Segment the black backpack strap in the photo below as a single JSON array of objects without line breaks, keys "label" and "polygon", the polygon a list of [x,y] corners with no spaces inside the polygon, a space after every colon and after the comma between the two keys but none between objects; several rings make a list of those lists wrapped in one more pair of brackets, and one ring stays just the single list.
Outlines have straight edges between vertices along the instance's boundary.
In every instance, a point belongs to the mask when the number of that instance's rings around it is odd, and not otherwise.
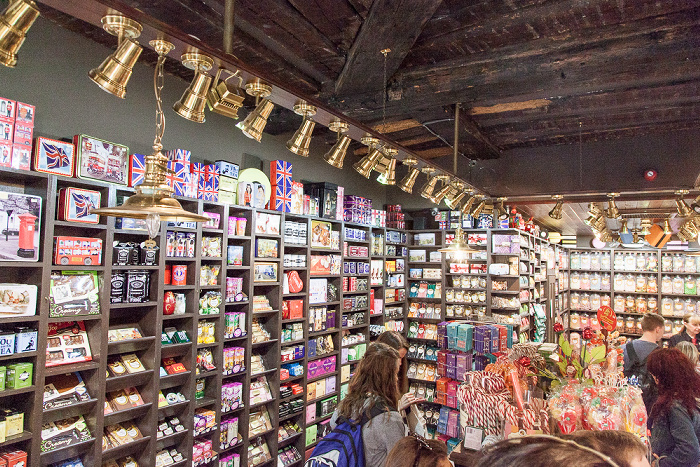
[{"label": "black backpack strap", "polygon": [[363,412],[361,420],[361,423],[363,426],[376,416],[386,413],[390,410],[388,406],[383,399],[377,399],[377,400],[373,407],[369,411],[369,415],[367,411]]},{"label": "black backpack strap", "polygon": [[629,341],[626,345],[628,355],[630,358],[631,365],[633,365],[637,363],[642,363],[639,359],[638,354],[637,354],[633,344],[633,341]]}]

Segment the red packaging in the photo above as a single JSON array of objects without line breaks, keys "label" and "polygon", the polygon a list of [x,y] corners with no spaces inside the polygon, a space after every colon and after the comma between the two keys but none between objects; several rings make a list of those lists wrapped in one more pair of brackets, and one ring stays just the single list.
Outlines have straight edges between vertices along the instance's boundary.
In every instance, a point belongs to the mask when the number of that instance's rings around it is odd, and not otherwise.
[{"label": "red packaging", "polygon": [[0,97],[0,121],[5,122],[14,123],[15,119],[16,101]]},{"label": "red packaging", "polygon": [[25,467],[27,464],[27,454],[25,451],[18,450],[12,451],[4,454],[2,457],[7,463],[7,467]]},{"label": "red packaging", "polygon": [[302,291],[304,284],[297,271],[292,271],[288,273],[288,277],[289,291],[292,293],[298,293]]},{"label": "red packaging", "polygon": [[290,319],[295,319],[303,317],[303,311],[304,309],[303,300],[289,300],[288,302]]},{"label": "red packaging", "polygon": [[34,125],[35,110],[35,106],[27,104],[20,102],[16,102],[16,114],[15,119],[18,124],[22,124],[33,127]]},{"label": "red packaging", "polygon": [[54,239],[54,256],[53,260],[55,265],[101,265],[102,256],[102,240],[99,238],[79,237],[57,236]]},{"label": "red packaging", "polygon": [[171,285],[177,286],[186,285],[187,275],[187,265],[172,265],[172,272]]},{"label": "red packaging", "polygon": [[31,162],[31,147],[22,145],[12,145],[11,167],[13,168],[23,170],[30,170]]},{"label": "red packaging", "polygon": [[171,280],[172,270],[171,265],[167,265],[165,266],[164,279],[164,285],[169,285],[171,284]]},{"label": "red packaging", "polygon": [[14,124],[7,122],[0,122],[0,142],[5,143],[12,143],[13,138],[14,134]]},{"label": "red packaging", "polygon": [[18,144],[30,147],[30,149],[32,145],[33,133],[33,127],[24,124],[16,123],[14,130],[14,144]]},{"label": "red packaging", "polygon": [[11,144],[7,143],[0,143],[0,167],[11,167],[12,153],[13,148]]}]

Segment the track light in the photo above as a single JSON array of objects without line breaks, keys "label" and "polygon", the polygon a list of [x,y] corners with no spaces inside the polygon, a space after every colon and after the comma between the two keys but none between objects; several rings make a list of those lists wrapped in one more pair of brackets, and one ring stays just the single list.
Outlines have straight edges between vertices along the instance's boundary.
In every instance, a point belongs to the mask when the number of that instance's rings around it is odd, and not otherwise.
[{"label": "track light", "polygon": [[691,207],[696,214],[700,214],[700,196],[699,196],[695,198],[691,205]]},{"label": "track light", "polygon": [[497,220],[504,220],[508,219],[508,213],[504,205],[504,202],[507,201],[507,197],[500,197],[496,199],[499,203],[495,208],[495,212]]},{"label": "track light", "polygon": [[255,97],[259,101],[253,111],[241,122],[237,126],[246,136],[259,142],[261,141],[262,135],[269,116],[275,105],[266,98],[272,93],[272,87],[264,83],[258,78],[247,83],[245,87],[247,94]]},{"label": "track light", "polygon": [[460,209],[462,215],[465,216],[469,215],[471,211],[472,205],[478,200],[477,196],[470,193],[469,197],[465,203],[464,203]]},{"label": "track light", "polygon": [[395,173],[397,161],[395,157],[398,153],[397,149],[390,147],[385,147],[384,150],[385,155],[388,157],[388,161],[379,169],[380,174],[376,181],[386,185],[396,185],[396,177]]},{"label": "track light", "polygon": [[383,155],[382,151],[378,147],[370,148],[370,152],[366,155],[357,163],[353,164],[353,168],[365,178],[369,179],[372,171],[376,167]]},{"label": "track light", "polygon": [[679,197],[675,201],[677,208],[677,210],[679,217],[689,217],[693,214],[693,210],[687,203],[684,199],[684,196],[690,192],[687,190],[678,190],[674,193]]},{"label": "track light", "polygon": [[126,86],[131,76],[133,67],[137,61],[143,49],[135,40],[139,37],[143,27],[138,22],[119,15],[107,15],[102,18],[101,22],[105,31],[119,38],[118,46],[115,52],[108,57],[96,68],[89,71],[89,78],[105,91],[123,99],[126,94]]},{"label": "track light", "polygon": [[673,231],[670,225],[669,219],[665,219],[664,222],[663,232],[665,235],[669,235],[673,233]]},{"label": "track light", "polygon": [[16,65],[18,60],[17,53],[25,40],[26,34],[40,13],[34,1],[28,0],[16,0],[10,1],[9,5],[0,15],[0,63],[13,69]]},{"label": "track light", "polygon": [[453,183],[453,191],[446,197],[445,202],[448,207],[452,210],[455,210],[459,205],[462,200],[467,194],[464,190],[464,185],[458,181]]},{"label": "track light", "polygon": [[644,236],[646,236],[650,234],[650,228],[653,222],[649,219],[642,219],[640,223],[641,229],[640,234]]},{"label": "track light", "polygon": [[315,123],[311,118],[316,114],[317,108],[314,106],[307,103],[306,101],[300,100],[295,104],[293,109],[296,114],[303,117],[302,124],[289,141],[287,141],[286,146],[292,153],[299,155],[303,157],[308,157],[309,153],[309,148]]},{"label": "track light", "polygon": [[620,217],[619,211],[615,203],[615,197],[619,196],[619,193],[608,193],[607,195],[609,199],[608,206],[606,213],[607,217],[611,219],[616,219]]},{"label": "track light", "polygon": [[[222,71],[230,72],[220,67],[207,96],[207,103],[210,110],[214,112],[233,119],[239,119],[238,112],[242,106],[245,99],[245,94],[242,90],[242,78],[238,76],[238,72],[232,74],[223,81],[219,81]],[[239,86],[230,86],[226,81],[235,75],[239,81]]]},{"label": "track light", "polygon": [[336,142],[330,150],[323,156],[325,161],[332,166],[339,169],[342,169],[345,157],[351,140],[348,136],[343,134],[348,131],[348,124],[337,118],[331,121],[328,128],[332,131],[337,133],[338,137]]},{"label": "track light", "polygon": [[624,218],[621,222],[620,233],[623,234],[628,234],[629,232],[629,230],[627,224],[628,221],[625,219]]},{"label": "track light", "polygon": [[483,211],[486,204],[486,201],[482,199],[480,203],[472,210],[471,215],[475,219],[479,217],[479,216],[482,212]]},{"label": "track light", "polygon": [[561,195],[555,195],[551,198],[557,201],[554,207],[548,214],[549,217],[553,219],[558,220],[562,219],[563,205],[563,200],[562,202],[563,196]]},{"label": "track light", "polygon": [[198,123],[203,123],[205,120],[204,110],[207,102],[208,91],[212,81],[212,77],[206,73],[213,65],[213,58],[196,52],[194,53],[186,53],[181,56],[181,61],[184,66],[195,71],[195,77],[183,94],[180,100],[173,105],[173,109],[177,114],[186,119]]},{"label": "track light", "polygon": [[439,175],[430,176],[435,172],[435,169],[430,167],[426,167],[422,170],[429,178],[428,182],[422,187],[420,193],[421,197],[425,198],[430,200],[432,198],[433,192],[439,180]]},{"label": "track light", "polygon": [[415,158],[409,157],[402,161],[403,164],[409,167],[409,171],[407,175],[399,182],[398,187],[403,191],[407,193],[411,194],[416,180],[420,172],[420,170],[416,167],[417,161]]},{"label": "track light", "polygon": [[452,189],[450,182],[450,177],[447,175],[440,175],[439,178],[443,183],[443,185],[440,190],[431,197],[430,200],[437,205],[439,205],[445,197]]},{"label": "track light", "polygon": [[687,242],[695,240],[698,236],[698,227],[692,219],[685,222],[680,228],[677,234],[680,240]]}]

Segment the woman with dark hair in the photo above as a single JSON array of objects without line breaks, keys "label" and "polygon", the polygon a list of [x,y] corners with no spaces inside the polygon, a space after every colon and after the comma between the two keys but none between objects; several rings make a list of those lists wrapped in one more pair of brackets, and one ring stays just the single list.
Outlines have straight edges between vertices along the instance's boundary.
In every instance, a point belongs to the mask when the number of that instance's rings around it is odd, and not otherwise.
[{"label": "woman with dark hair", "polygon": [[570,434],[561,436],[562,439],[573,441],[581,445],[591,448],[608,456],[621,467],[649,467],[650,465],[647,459],[648,455],[648,449],[642,442],[639,437],[629,432],[614,430],[593,431],[589,430],[578,430]]},{"label": "woman with dark hair", "polygon": [[409,348],[409,344],[406,338],[398,332],[394,331],[385,331],[377,338],[376,342],[382,343],[387,345],[398,351],[401,359],[401,365],[399,369],[399,390],[402,395],[408,392],[409,387],[407,375],[407,355]]},{"label": "woman with dark hair", "polygon": [[370,344],[365,354],[358,364],[349,384],[348,392],[339,404],[330,422],[331,428],[335,428],[338,419],[362,421],[362,436],[365,460],[365,465],[375,467],[383,467],[388,454],[400,439],[406,435],[407,428],[398,410],[399,393],[398,388],[398,373],[401,361],[398,351],[385,344],[375,342]]},{"label": "woman with dark hair", "polygon": [[700,462],[700,411],[695,400],[700,397],[700,377],[689,359],[677,348],[654,350],[649,356],[647,362],[647,369],[656,382],[658,389],[658,397],[651,410],[650,416],[652,452],[658,458],[658,467],[697,467]]},{"label": "woman with dark hair", "polygon": [[452,467],[447,452],[447,446],[443,441],[435,440],[429,440],[417,435],[409,435],[400,440],[390,452],[386,461],[385,467]]}]

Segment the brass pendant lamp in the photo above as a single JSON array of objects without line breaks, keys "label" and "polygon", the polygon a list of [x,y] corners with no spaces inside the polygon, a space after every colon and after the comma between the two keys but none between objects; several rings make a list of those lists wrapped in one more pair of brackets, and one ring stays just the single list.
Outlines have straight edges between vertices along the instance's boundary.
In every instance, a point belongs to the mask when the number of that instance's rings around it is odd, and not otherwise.
[{"label": "brass pendant lamp", "polygon": [[101,20],[104,30],[110,34],[118,37],[118,46],[115,52],[108,57],[96,68],[89,71],[89,78],[103,90],[120,98],[125,98],[127,90],[127,84],[132,74],[133,67],[144,49],[134,40],[141,35],[142,27],[138,22],[119,15],[106,15]]},{"label": "brass pendant lamp", "polygon": [[478,199],[477,195],[469,194],[469,197],[465,203],[464,203],[460,209],[461,213],[462,216],[466,216],[470,214],[473,205]]},{"label": "brass pendant lamp", "polygon": [[486,202],[483,198],[480,203],[472,210],[471,215],[474,218],[478,218],[484,209],[486,204]]},{"label": "brass pendant lamp", "polygon": [[387,185],[396,185],[396,173],[395,175],[397,161],[395,157],[398,153],[397,149],[390,147],[385,147],[384,152],[388,159],[388,160],[379,170],[380,174],[377,179],[378,182]]},{"label": "brass pendant lamp", "polygon": [[620,193],[608,193],[607,195],[609,199],[608,208],[606,212],[607,217],[611,219],[616,219],[620,217],[619,208],[616,206],[615,199]]},{"label": "brass pendant lamp", "polygon": [[10,2],[9,5],[0,15],[0,63],[13,69],[16,65],[18,60],[17,54],[26,37],[26,34],[39,15],[40,13],[34,1],[28,0],[15,0]]},{"label": "brass pendant lamp", "polygon": [[309,157],[309,148],[315,123],[311,118],[316,114],[317,110],[315,106],[308,104],[305,100],[300,100],[295,104],[293,109],[296,114],[303,117],[302,124],[294,134],[291,139],[287,141],[286,146],[291,152],[300,156],[305,157]]},{"label": "brass pendant lamp", "polygon": [[452,189],[450,177],[447,175],[439,175],[439,180],[443,181],[443,185],[440,190],[429,199],[438,206]]},{"label": "brass pendant lamp", "polygon": [[154,40],[149,42],[159,56],[154,75],[154,88],[157,106],[156,115],[156,135],[153,145],[154,153],[145,157],[145,168],[144,183],[135,187],[136,193],[128,198],[121,206],[91,209],[90,213],[114,217],[122,217],[140,219],[145,219],[150,237],[154,237],[159,233],[161,221],[185,221],[206,222],[210,218],[184,210],[178,201],[172,197],[173,189],[166,184],[166,176],[169,171],[167,167],[167,157],[161,153],[163,147],[161,143],[165,127],[165,116],[163,111],[161,94],[164,82],[163,68],[167,53],[175,46],[165,40]]},{"label": "brass pendant lamp", "polygon": [[274,107],[273,103],[268,98],[272,92],[272,87],[258,79],[247,82],[245,88],[247,94],[256,97],[256,107],[244,120],[236,126],[241,129],[244,135],[259,142],[261,141],[262,135],[268,119]]},{"label": "brass pendant lamp", "polygon": [[328,128],[332,131],[337,133],[338,137],[336,142],[333,146],[323,157],[326,162],[335,168],[342,169],[344,161],[350,142],[352,141],[351,138],[344,134],[348,131],[348,124],[337,118],[331,121]]},{"label": "brass pendant lamp", "polygon": [[195,77],[183,94],[180,100],[173,105],[173,109],[177,114],[186,119],[198,123],[205,123],[205,117],[204,111],[207,101],[207,97],[212,80],[211,76],[206,73],[213,67],[213,59],[206,55],[194,52],[195,53],[184,53],[181,57],[182,64],[186,67],[195,71]]},{"label": "brass pendant lamp", "polygon": [[678,190],[674,193],[679,197],[674,201],[676,202],[677,210],[679,217],[690,217],[693,213],[692,209],[684,199],[685,195],[689,194],[689,190]]},{"label": "brass pendant lamp", "polygon": [[409,166],[409,171],[407,175],[399,182],[398,187],[403,191],[410,194],[412,193],[413,187],[417,178],[421,171],[416,167],[417,163],[416,159],[412,157],[408,157],[402,161],[403,165]]},{"label": "brass pendant lamp", "polygon": [[453,210],[457,208],[462,200],[467,194],[464,190],[464,185],[458,181],[454,181],[453,184],[453,191],[446,197],[445,202],[448,207]]}]

